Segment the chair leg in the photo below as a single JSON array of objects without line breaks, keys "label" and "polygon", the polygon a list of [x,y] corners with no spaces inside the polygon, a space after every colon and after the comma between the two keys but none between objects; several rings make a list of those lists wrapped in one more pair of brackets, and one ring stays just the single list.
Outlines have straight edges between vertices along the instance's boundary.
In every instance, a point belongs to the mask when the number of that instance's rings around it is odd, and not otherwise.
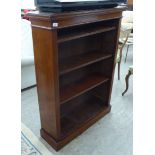
[{"label": "chair leg", "polygon": [[129,45],[127,45],[127,50],[125,58],[125,64],[126,62],[128,53],[129,47]]},{"label": "chair leg", "polygon": [[120,69],[122,57],[122,53],[123,49],[124,46],[121,46],[123,47],[120,49],[120,59],[118,63],[118,80],[120,80]]},{"label": "chair leg", "polygon": [[124,95],[127,91],[129,87],[129,78],[132,73],[129,71],[128,72],[128,73],[125,78],[126,84],[126,89],[125,90],[122,94],[123,97]]},{"label": "chair leg", "polygon": [[120,80],[120,64],[122,63],[118,62],[118,80]]}]

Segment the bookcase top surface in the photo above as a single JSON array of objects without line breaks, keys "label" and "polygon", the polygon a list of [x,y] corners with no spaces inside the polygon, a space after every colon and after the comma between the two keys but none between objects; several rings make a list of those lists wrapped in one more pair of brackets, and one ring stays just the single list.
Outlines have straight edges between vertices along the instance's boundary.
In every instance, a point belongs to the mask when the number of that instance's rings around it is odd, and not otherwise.
[{"label": "bookcase top surface", "polygon": [[127,8],[124,6],[118,6],[118,7],[107,9],[90,10],[78,11],[74,11],[59,13],[45,12],[41,12],[37,11],[28,13],[28,16],[30,19],[32,27],[35,27],[50,30],[59,29],[74,26],[96,22],[105,20],[116,19],[120,19],[122,16],[122,11],[123,11]]},{"label": "bookcase top surface", "polygon": [[56,19],[65,17],[76,16],[86,15],[90,14],[88,15],[92,14],[96,14],[103,13],[101,14],[113,13],[123,11],[127,8],[124,6],[118,6],[114,8],[104,9],[88,10],[73,11],[67,12],[54,13],[52,12],[44,12],[36,11],[30,12],[29,11],[28,16],[34,18],[36,17],[37,18],[41,17],[39,18]]}]

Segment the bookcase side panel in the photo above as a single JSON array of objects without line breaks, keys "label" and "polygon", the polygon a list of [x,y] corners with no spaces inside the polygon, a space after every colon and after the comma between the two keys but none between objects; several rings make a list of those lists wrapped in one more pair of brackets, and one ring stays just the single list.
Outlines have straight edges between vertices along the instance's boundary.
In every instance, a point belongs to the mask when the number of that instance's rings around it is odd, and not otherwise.
[{"label": "bookcase side panel", "polygon": [[52,136],[53,138],[58,139],[60,136],[60,130],[59,101],[59,94],[58,69],[57,50],[57,46],[56,42],[57,38],[57,34],[56,30],[52,30],[44,29],[32,26],[33,39],[34,49],[35,65],[36,73],[37,87],[39,104],[40,114],[41,124],[41,128],[42,128]]}]

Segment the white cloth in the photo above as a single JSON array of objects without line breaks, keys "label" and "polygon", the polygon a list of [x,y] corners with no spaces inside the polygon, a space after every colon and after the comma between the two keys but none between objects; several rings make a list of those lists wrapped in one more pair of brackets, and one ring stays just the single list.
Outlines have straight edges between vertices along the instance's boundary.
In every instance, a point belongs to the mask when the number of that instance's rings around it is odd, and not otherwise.
[{"label": "white cloth", "polygon": [[34,65],[34,56],[33,49],[32,34],[31,25],[30,21],[23,19],[22,18],[21,25],[21,88],[23,89],[31,86],[36,84],[35,72]]},{"label": "white cloth", "polygon": [[30,21],[23,19],[22,18],[21,25],[21,55],[22,59],[26,58],[27,57],[35,55],[33,53],[33,49],[32,34],[31,25]]},{"label": "white cloth", "polygon": [[133,29],[133,11],[124,11],[123,14],[123,16],[121,24],[121,28],[122,30],[126,30]]}]

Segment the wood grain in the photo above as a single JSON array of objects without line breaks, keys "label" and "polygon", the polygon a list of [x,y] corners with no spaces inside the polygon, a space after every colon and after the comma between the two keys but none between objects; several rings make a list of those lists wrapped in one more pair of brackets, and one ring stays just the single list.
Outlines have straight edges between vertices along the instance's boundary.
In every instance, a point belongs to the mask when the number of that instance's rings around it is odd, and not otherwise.
[{"label": "wood grain", "polygon": [[108,81],[108,78],[104,77],[106,76],[101,75],[93,74],[95,75],[90,75],[90,76],[77,82],[66,86],[60,89],[60,103],[62,104],[82,94],[90,90],[103,83]]},{"label": "wood grain", "polygon": [[55,45],[54,40],[56,36],[56,32],[50,32],[46,30],[45,31],[41,29],[37,28],[32,28],[33,38],[34,49],[35,67],[36,73],[37,87],[38,95],[40,112],[41,124],[42,127],[55,138],[58,138],[60,134],[60,130],[59,107],[58,100],[59,92],[58,87],[59,89],[58,82],[58,70],[57,53]]},{"label": "wood grain", "polygon": [[60,75],[62,75],[75,70],[86,66],[99,61],[107,59],[112,57],[112,54],[107,54],[96,51],[92,51],[94,52],[90,52],[82,55],[83,56],[79,55],[75,57],[70,57],[65,59],[61,62],[60,63]]},{"label": "wood grain", "polygon": [[[115,60],[117,52],[117,46],[119,34],[120,24],[122,13],[126,8],[122,7],[116,7],[118,8],[83,11],[60,13],[49,13],[39,12],[29,13],[29,17],[31,21],[33,37],[34,51],[36,76],[40,115],[41,125],[41,135],[54,149],[58,150],[68,143],[70,141],[77,136],[110,111],[111,108],[110,103],[115,64]],[[57,23],[59,25],[54,27],[53,23]]]}]

